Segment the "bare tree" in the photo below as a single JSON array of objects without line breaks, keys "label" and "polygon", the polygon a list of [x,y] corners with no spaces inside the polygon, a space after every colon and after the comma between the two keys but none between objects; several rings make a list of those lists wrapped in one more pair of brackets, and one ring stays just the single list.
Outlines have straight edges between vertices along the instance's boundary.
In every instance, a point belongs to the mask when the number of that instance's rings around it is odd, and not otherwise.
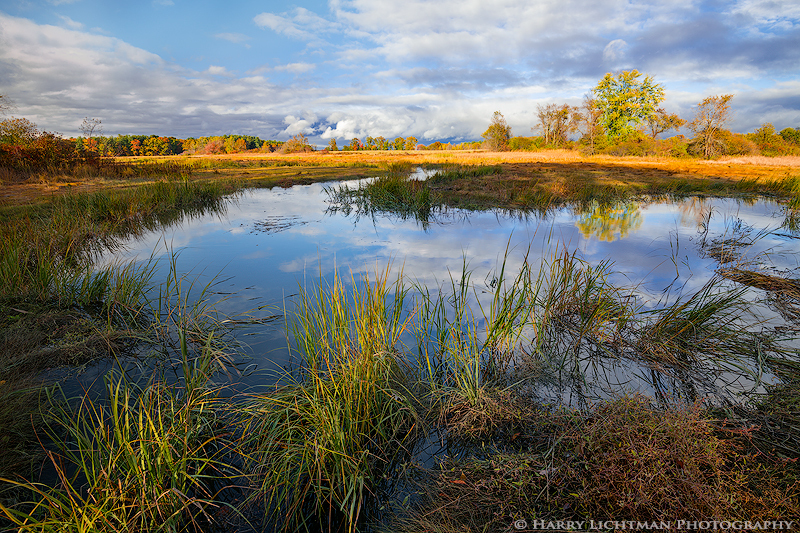
[{"label": "bare tree", "polygon": [[14,107],[14,103],[9,99],[7,95],[0,95],[0,114],[4,115],[10,110]]},{"label": "bare tree", "polygon": [[85,117],[80,127],[80,130],[85,138],[88,139],[88,143],[84,142],[84,147],[88,152],[95,153],[97,150],[97,144],[92,138],[94,134],[101,135],[102,133],[101,119]]},{"label": "bare tree", "polygon": [[81,126],[80,127],[80,131],[83,133],[84,137],[91,139],[94,134],[101,135],[102,133],[102,124],[100,119],[94,118],[85,117]]},{"label": "bare tree", "polygon": [[578,125],[584,136],[589,142],[590,153],[595,153],[594,145],[598,136],[602,135],[603,131],[602,119],[604,115],[603,109],[598,106],[597,102],[591,94],[587,94],[584,99],[580,109]]},{"label": "bare tree", "polygon": [[556,104],[549,104],[545,106],[537,105],[537,115],[539,119],[539,125],[535,128],[541,130],[545,143],[557,146],[566,143],[569,134],[577,130],[579,122],[580,116],[577,109],[565,104],[560,105]]},{"label": "bare tree", "polygon": [[733,94],[725,94],[714,96],[710,96],[698,104],[693,119],[689,124],[689,129],[695,133],[695,140],[703,151],[703,156],[707,159],[715,155],[721,143],[718,138],[723,125],[731,119],[731,109],[730,102]]}]

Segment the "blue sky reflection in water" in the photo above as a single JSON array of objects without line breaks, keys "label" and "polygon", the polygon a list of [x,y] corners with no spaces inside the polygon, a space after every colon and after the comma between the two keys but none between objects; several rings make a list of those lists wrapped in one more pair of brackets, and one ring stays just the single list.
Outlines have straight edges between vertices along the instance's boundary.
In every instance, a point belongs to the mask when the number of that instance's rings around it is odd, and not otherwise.
[{"label": "blue sky reflection in water", "polygon": [[[783,209],[774,202],[762,201],[752,204],[726,199],[690,199],[677,203],[628,204],[626,210],[611,215],[611,227],[589,221],[589,215],[562,208],[544,218],[495,212],[440,211],[426,228],[414,220],[391,215],[358,218],[328,211],[326,188],[337,184],[315,184],[290,188],[252,190],[232,201],[226,215],[209,215],[139,238],[114,255],[115,260],[165,255],[168,246],[179,252],[178,268],[203,285],[217,276],[216,290],[229,297],[219,308],[226,313],[239,313],[267,303],[291,311],[291,296],[298,292],[298,286],[318,283],[320,275],[329,281],[336,269],[343,278],[383,270],[390,261],[395,272],[402,270],[409,286],[413,282],[431,288],[449,284],[451,274],[458,279],[465,258],[477,289],[485,288],[502,262],[507,245],[511,247],[506,268],[513,275],[518,271],[527,249],[533,264],[561,249],[578,252],[578,256],[594,265],[606,260],[613,261],[613,282],[633,288],[645,309],[697,292],[710,280],[719,264],[700,250],[700,241],[731,235],[735,228],[752,228],[753,235],[767,227],[774,230],[743,250],[751,258],[768,249],[771,266],[785,272],[798,268],[798,241],[782,235]],[[287,363],[286,337],[282,320],[271,324],[244,327],[239,334],[261,370],[274,370]],[[588,368],[587,380],[596,379],[600,395],[604,389],[647,390],[651,372],[627,361],[612,361],[604,368]],[[542,392],[569,402],[569,392],[552,386]],[[765,318],[778,317],[766,307],[762,311]],[[160,278],[166,276],[167,261],[162,261]],[[723,383],[733,376],[719,376]]]}]

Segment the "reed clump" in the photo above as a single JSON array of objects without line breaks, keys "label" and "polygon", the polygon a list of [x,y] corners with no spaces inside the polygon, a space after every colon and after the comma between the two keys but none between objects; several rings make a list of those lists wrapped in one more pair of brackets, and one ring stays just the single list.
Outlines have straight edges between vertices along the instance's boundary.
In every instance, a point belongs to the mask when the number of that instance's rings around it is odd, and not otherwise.
[{"label": "reed clump", "polygon": [[255,473],[257,495],[261,498],[269,520],[285,531],[299,528],[354,531],[384,479],[401,458],[407,457],[414,440],[416,409],[409,391],[408,364],[396,347],[405,325],[400,319],[404,294],[402,287],[396,285],[393,297],[386,282],[387,271],[373,283],[354,284],[351,294],[336,277],[332,287],[319,286],[315,292],[300,291],[298,310],[293,327],[299,367],[296,376],[286,376],[287,383],[272,392],[254,396],[247,404],[248,417],[244,431],[250,467]]},{"label": "reed clump", "polygon": [[0,511],[21,531],[107,531],[134,530],[163,531],[202,530],[204,525],[211,521],[209,515],[222,507],[218,492],[234,470],[226,460],[230,446],[224,435],[218,392],[207,386],[211,363],[205,355],[205,361],[186,362],[189,380],[181,386],[170,386],[162,381],[152,382],[141,388],[121,376],[108,375],[105,379],[105,399],[99,400],[85,396],[74,411],[64,402],[53,403],[57,408],[49,417],[47,435],[56,443],[57,451],[48,453],[59,482],[52,487],[34,483],[11,482],[19,489],[28,490],[33,500],[10,507],[0,505]]},{"label": "reed clump", "polygon": [[[147,301],[152,328],[138,339],[141,348],[151,347],[151,356],[140,360],[118,358],[113,368],[102,378],[102,391],[90,389],[78,398],[67,398],[58,386],[49,388],[40,409],[47,455],[55,478],[50,484],[1,479],[17,496],[0,504],[0,514],[19,531],[205,531],[222,517],[238,515],[234,498],[229,494],[240,475],[241,458],[236,447],[236,424],[225,388],[215,384],[218,375],[232,371],[231,355],[237,346],[228,341],[223,321],[216,320],[206,287],[197,294],[192,294],[193,283],[178,274],[174,253],[167,284],[162,285],[158,303]],[[143,383],[136,378],[141,372]]]},{"label": "reed clump", "polygon": [[403,218],[412,218],[426,223],[431,215],[432,207],[436,204],[436,200],[426,182],[408,178],[408,171],[404,166],[401,172],[390,169],[389,173],[367,183],[363,183],[354,188],[342,184],[337,189],[327,189],[331,212],[341,211],[347,215],[353,212],[359,217],[364,216],[372,216],[378,213],[391,213],[396,214]]}]

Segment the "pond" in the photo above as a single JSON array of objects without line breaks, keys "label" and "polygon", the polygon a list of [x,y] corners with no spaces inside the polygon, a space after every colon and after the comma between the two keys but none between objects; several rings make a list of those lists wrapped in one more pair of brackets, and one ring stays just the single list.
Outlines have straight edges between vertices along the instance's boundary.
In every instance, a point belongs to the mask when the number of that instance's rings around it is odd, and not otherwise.
[{"label": "pond", "polygon": [[[424,221],[387,212],[362,215],[333,208],[328,191],[340,184],[330,183],[280,188],[250,190],[232,199],[225,213],[205,215],[130,241],[103,261],[142,260],[152,256],[161,260],[154,280],[166,277],[170,254],[176,250],[178,268],[200,287],[212,282],[218,309],[231,316],[249,312],[262,318],[290,314],[299,289],[330,282],[336,272],[342,280],[357,280],[390,267],[393,276],[402,275],[407,285],[435,290],[460,280],[466,264],[476,304],[487,305],[502,265],[511,279],[526,261],[535,268],[566,252],[590,265],[607,267],[609,283],[625,288],[640,312],[661,308],[703,290],[722,268],[736,266],[792,278],[797,269],[800,247],[787,209],[776,201],[694,198],[672,201],[639,201],[610,206],[591,204],[582,208],[562,208],[543,214],[500,211],[480,212],[440,208]],[[653,365],[619,358],[606,358],[601,365],[596,359],[582,359],[583,381],[576,386],[575,382],[544,380],[536,387],[536,394],[549,401],[568,403],[632,391],[681,393],[683,385],[672,376],[668,384],[655,374]],[[283,320],[266,320],[237,330],[251,368],[259,369],[245,377],[248,385],[274,385],[275,373],[290,364],[286,329]],[[735,397],[738,393],[760,388],[772,380],[771,374],[752,368],[738,376],[722,368],[689,395]],[[753,303],[754,314],[742,328],[791,332],[794,326],[769,294],[757,288],[746,288],[744,297]],[[795,348],[790,334],[781,346]]]}]

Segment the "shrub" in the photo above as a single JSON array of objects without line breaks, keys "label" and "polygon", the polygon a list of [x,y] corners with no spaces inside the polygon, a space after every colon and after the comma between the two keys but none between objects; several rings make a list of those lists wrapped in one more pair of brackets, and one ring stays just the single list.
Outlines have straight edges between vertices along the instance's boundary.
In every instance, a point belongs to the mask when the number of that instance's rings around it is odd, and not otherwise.
[{"label": "shrub", "polygon": [[533,151],[541,149],[545,146],[541,137],[524,137],[518,136],[510,139],[508,146],[509,150]]},{"label": "shrub", "polygon": [[637,156],[656,155],[659,150],[658,143],[648,136],[639,131],[635,131],[625,140],[613,145],[609,146],[602,150],[602,153],[617,156]]}]

